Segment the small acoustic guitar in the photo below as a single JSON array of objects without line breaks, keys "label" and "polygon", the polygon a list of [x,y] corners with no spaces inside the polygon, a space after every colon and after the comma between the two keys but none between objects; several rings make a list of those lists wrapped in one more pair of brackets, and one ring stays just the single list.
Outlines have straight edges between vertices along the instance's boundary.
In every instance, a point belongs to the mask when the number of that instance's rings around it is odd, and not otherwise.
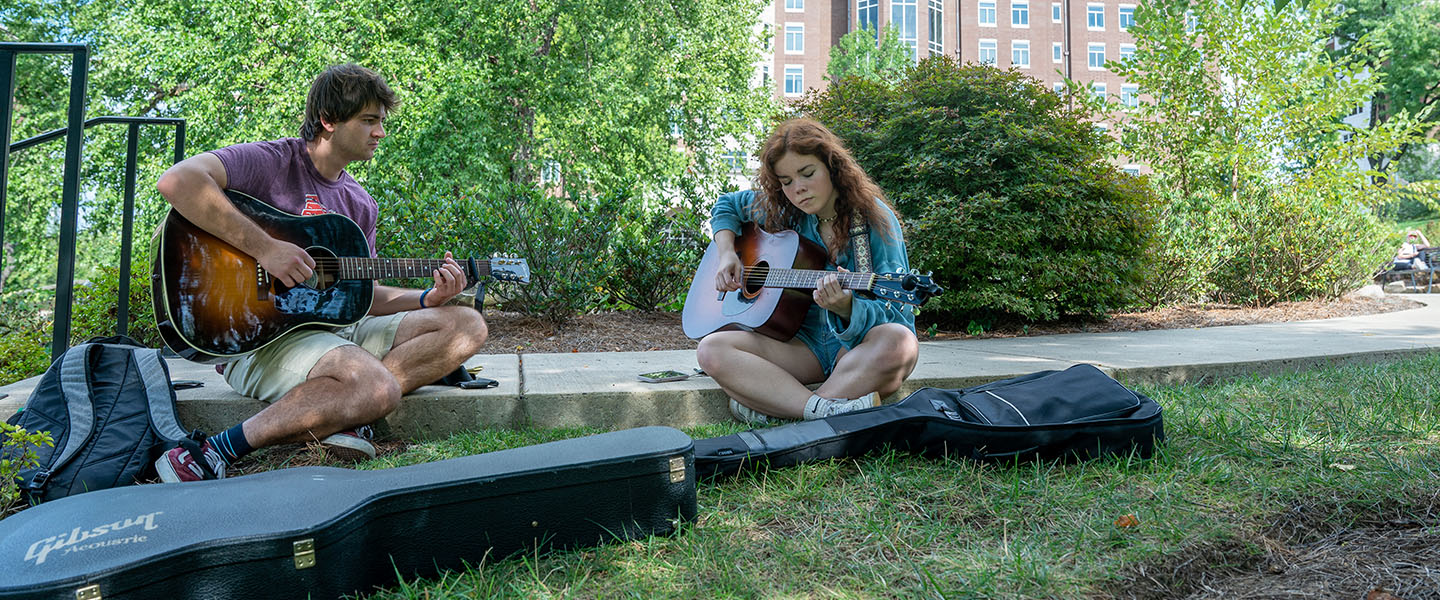
[{"label": "small acoustic guitar", "polygon": [[707,248],[691,285],[682,314],[682,328],[689,338],[698,339],[719,330],[754,331],[779,340],[790,340],[798,330],[812,301],[810,290],[817,289],[820,278],[835,274],[843,288],[902,303],[920,305],[944,290],[932,282],[930,276],[911,273],[842,272],[822,270],[828,260],[824,248],[794,231],[768,233],[751,223],[745,223],[734,244],[744,269],[744,280],[740,289],[733,292],[716,292],[715,281],[721,257],[714,243]]},{"label": "small acoustic guitar", "polygon": [[[173,208],[157,229],[152,242],[153,256],[152,291],[158,329],[165,344],[184,359],[204,363],[227,363],[266,345],[290,331],[307,326],[345,326],[356,322],[368,313],[373,299],[373,280],[387,278],[428,277],[445,262],[439,259],[401,259],[371,258],[363,232],[351,219],[337,213],[294,217],[246,194],[225,190],[233,205],[270,235],[305,248],[316,264],[312,277],[292,288],[271,277],[252,257],[188,221]],[[485,277],[514,282],[527,283],[530,275],[525,259],[458,260],[466,274],[466,287]]]}]

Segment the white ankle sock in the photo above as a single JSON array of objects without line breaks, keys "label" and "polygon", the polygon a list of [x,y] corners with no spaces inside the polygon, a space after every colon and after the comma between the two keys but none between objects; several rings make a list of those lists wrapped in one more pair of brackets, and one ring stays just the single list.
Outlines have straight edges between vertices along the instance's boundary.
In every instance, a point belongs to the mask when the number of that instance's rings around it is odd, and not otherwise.
[{"label": "white ankle sock", "polygon": [[854,399],[843,399],[825,398],[813,393],[807,401],[803,414],[803,420],[814,420],[876,406],[879,402],[878,394],[873,392]]}]

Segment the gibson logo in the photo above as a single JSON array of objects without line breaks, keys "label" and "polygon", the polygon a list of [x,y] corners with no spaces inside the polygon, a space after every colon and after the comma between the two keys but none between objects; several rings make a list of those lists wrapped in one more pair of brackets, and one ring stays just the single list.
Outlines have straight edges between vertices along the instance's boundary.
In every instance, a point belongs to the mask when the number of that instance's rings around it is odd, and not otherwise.
[{"label": "gibson logo", "polygon": [[154,522],[155,516],[164,513],[158,511],[98,526],[83,532],[78,526],[70,532],[44,538],[32,544],[27,551],[25,561],[34,560],[36,565],[43,563],[51,552],[61,550],[65,553],[82,551],[100,547],[145,542],[146,536],[136,534],[129,537],[90,541],[123,530],[143,525],[142,532],[157,529]]}]

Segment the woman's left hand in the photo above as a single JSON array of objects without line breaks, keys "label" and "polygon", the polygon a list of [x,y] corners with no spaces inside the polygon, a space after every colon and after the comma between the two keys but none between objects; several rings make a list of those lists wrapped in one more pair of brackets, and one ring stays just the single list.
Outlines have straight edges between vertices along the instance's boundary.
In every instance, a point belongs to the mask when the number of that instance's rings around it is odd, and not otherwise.
[{"label": "woman's left hand", "polygon": [[[814,301],[823,308],[845,319],[849,319],[852,307],[852,291],[842,288],[838,276],[833,274],[822,277],[812,295]],[[842,267],[839,271],[848,272]]]}]

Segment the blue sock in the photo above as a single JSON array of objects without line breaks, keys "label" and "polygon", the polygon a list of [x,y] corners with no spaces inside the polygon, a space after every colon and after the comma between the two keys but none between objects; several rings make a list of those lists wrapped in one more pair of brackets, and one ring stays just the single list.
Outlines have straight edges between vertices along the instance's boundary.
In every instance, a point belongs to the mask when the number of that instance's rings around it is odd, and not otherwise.
[{"label": "blue sock", "polygon": [[233,464],[238,459],[254,451],[244,434],[241,423],[211,437],[207,440],[211,445],[221,456],[227,465]]}]

